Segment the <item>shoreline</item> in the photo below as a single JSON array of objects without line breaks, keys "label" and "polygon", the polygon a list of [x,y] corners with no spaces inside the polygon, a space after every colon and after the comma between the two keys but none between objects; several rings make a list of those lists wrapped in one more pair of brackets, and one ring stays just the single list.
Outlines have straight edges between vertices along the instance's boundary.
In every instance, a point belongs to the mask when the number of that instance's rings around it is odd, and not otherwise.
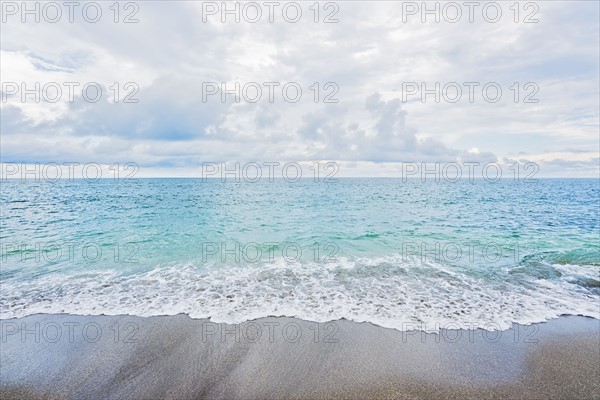
[{"label": "shoreline", "polygon": [[89,316],[65,314],[38,314],[25,317],[0,320],[2,336],[0,350],[0,399],[103,398],[239,398],[244,399],[273,398],[323,399],[330,398],[503,398],[598,398],[600,394],[600,320],[579,316],[564,316],[542,323],[527,325],[516,325],[505,331],[442,329],[438,334],[421,331],[402,331],[346,320],[319,323],[286,317],[268,317],[237,324],[213,323],[206,319],[193,319],[186,315],[145,317],[127,316]]}]

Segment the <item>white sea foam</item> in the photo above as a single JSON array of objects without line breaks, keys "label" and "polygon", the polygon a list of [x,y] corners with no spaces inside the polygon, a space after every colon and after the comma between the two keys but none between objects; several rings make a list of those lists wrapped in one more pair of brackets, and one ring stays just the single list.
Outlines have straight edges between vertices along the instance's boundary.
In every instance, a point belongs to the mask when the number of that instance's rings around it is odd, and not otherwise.
[{"label": "white sea foam", "polygon": [[437,263],[402,259],[398,256],[342,261],[335,264],[289,264],[282,260],[259,266],[205,266],[181,265],[159,266],[147,272],[125,275],[112,271],[91,271],[86,273],[50,274],[28,281],[6,279],[2,284],[0,307],[2,318],[20,317],[38,313],[62,313],[153,316],[185,313],[194,318],[209,318],[216,322],[237,323],[267,316],[287,316],[322,322],[344,318],[359,322],[367,321],[382,326],[402,330],[418,328],[434,331],[441,327],[478,327],[486,329],[508,329],[512,323],[525,324],[539,322],[565,314],[582,315],[600,319],[599,295],[574,282],[573,276],[597,279],[598,267],[585,268],[569,265],[554,265],[564,276],[549,280],[521,274],[506,274],[480,278]]}]

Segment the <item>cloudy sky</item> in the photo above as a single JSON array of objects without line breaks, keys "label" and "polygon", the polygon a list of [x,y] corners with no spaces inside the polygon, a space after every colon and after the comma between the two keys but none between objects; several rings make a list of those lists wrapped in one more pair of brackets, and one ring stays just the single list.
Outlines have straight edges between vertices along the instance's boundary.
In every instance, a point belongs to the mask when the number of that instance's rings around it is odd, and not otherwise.
[{"label": "cloudy sky", "polygon": [[[96,24],[84,20],[81,7],[73,11],[74,22],[69,22],[68,9],[62,6],[62,17],[56,23],[48,22],[57,14],[51,6],[41,10],[40,22],[3,1],[1,33],[1,156],[3,162],[136,162],[145,176],[190,176],[206,161],[290,161],[337,160],[348,175],[391,175],[399,162],[471,161],[508,163],[532,161],[540,164],[540,176],[598,177],[599,151],[599,3],[595,1],[557,1],[521,2],[517,16],[511,2],[501,2],[502,16],[493,24],[495,8],[482,12],[485,2],[473,10],[473,22],[469,21],[469,9],[458,2],[462,15],[456,24],[443,19],[456,19],[456,9],[440,2],[440,23],[430,14],[424,23],[420,12],[401,2],[321,2],[316,18],[313,2],[298,2],[303,15],[292,24],[297,7],[276,6],[269,21],[269,7],[257,1],[263,15],[255,23],[257,9],[240,3],[240,23],[231,14],[223,24],[219,3],[154,1],[121,3],[117,24],[110,2],[101,2],[102,15]],[[63,91],[55,102],[52,84],[37,104],[32,94],[23,99],[13,84],[34,88],[37,81],[42,87],[54,81]],[[82,97],[82,87],[93,81],[102,87],[102,96],[95,104]],[[237,84],[248,89],[236,102],[233,94],[210,91],[224,83],[229,90]],[[413,83],[434,91],[438,81],[442,98],[415,92]],[[123,102],[125,96],[136,88],[135,103]],[[69,99],[67,82],[76,82],[73,99]],[[465,81],[476,84],[471,102]],[[481,87],[493,82],[486,101]],[[497,102],[492,102],[497,86],[503,91]],[[303,91],[297,102],[292,102],[298,87]],[[257,85],[263,96],[253,103]],[[272,100],[266,82],[274,82]],[[86,15],[93,20],[95,11],[92,6]],[[115,102],[115,87],[119,87],[119,103]],[[129,14],[134,23],[122,22]],[[288,99],[281,91],[286,83]],[[459,86],[463,95],[455,101]]]}]

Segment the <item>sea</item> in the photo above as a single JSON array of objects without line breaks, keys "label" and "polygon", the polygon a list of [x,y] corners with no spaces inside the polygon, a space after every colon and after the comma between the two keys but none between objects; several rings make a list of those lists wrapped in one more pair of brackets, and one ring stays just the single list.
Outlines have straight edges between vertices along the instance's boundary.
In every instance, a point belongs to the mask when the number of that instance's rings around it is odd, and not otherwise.
[{"label": "sea", "polygon": [[256,182],[174,178],[162,179],[39,181],[3,180],[0,195],[1,258],[0,277],[0,317],[11,318],[40,313],[147,316],[185,314],[195,318],[209,318],[215,322],[238,323],[266,316],[286,316],[321,322],[345,319],[401,330],[418,326],[431,332],[443,328],[476,327],[490,330],[507,329],[514,323],[531,324],[570,314],[600,319],[600,182],[596,179],[557,179],[439,182],[386,178],[342,178],[331,181],[273,179]]}]

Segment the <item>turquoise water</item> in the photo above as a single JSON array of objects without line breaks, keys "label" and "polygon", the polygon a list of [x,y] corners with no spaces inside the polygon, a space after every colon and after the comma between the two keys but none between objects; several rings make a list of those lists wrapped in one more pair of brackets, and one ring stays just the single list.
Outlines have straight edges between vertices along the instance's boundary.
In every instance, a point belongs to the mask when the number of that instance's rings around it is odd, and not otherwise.
[{"label": "turquoise water", "polygon": [[401,329],[408,323],[423,323],[428,330],[447,323],[472,324],[489,329],[505,329],[512,323],[538,322],[564,314],[577,314],[600,318],[600,188],[597,180],[558,180],[438,183],[395,179],[342,179],[329,183],[310,180],[242,183],[195,179],[141,179],[120,181],[2,182],[1,200],[2,254],[0,305],[3,319],[43,312],[149,315],[186,313],[194,317],[209,317],[218,322],[238,322],[269,315],[287,315],[321,322],[343,318]]}]

